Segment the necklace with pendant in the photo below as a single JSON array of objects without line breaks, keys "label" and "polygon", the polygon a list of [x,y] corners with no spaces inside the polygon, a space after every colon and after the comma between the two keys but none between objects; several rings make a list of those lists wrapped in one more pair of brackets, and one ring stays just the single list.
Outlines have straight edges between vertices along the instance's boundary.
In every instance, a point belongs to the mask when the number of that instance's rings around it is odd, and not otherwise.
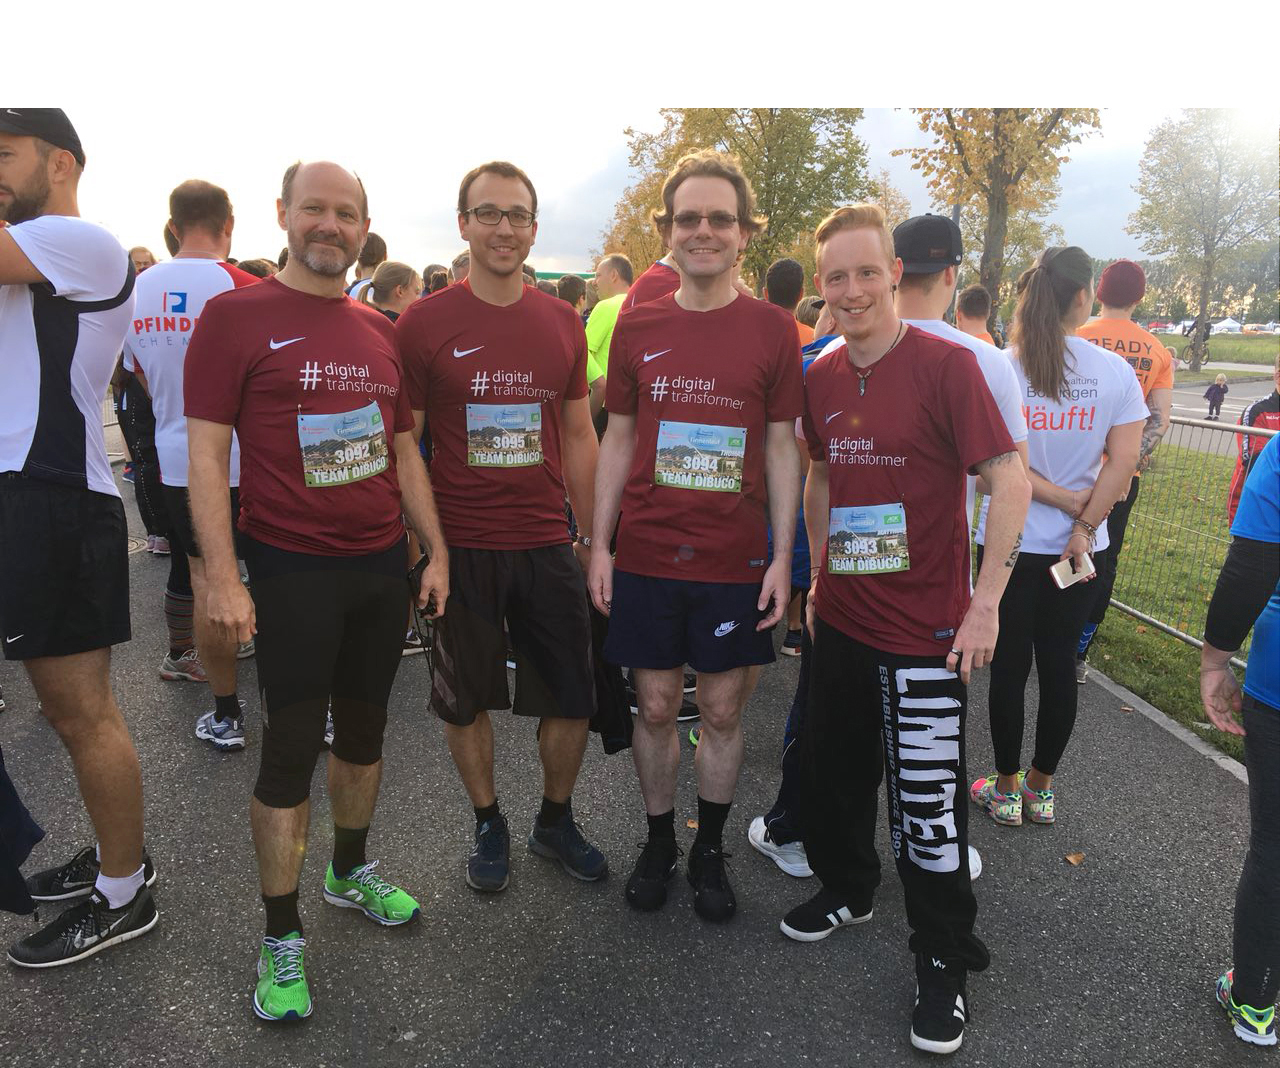
[{"label": "necklace with pendant", "polygon": [[854,365],[853,368],[859,380],[859,397],[865,396],[867,380],[885,357],[895,348],[901,338],[906,324],[900,320],[900,326],[893,342],[881,357],[864,370]]}]

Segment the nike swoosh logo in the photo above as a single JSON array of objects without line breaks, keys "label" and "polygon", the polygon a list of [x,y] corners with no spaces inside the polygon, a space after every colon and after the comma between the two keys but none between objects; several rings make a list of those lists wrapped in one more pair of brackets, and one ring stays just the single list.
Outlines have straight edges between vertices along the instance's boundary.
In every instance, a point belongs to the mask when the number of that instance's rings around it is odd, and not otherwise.
[{"label": "nike swoosh logo", "polygon": [[831,414],[826,417],[825,422],[828,424],[835,418],[839,415],[842,414],[843,410]]},{"label": "nike swoosh logo", "polygon": [[22,117],[21,113],[11,108],[7,108],[6,111],[9,114],[17,116]]},{"label": "nike swoosh logo", "polygon": [[716,628],[714,634],[718,637],[726,635],[738,627],[738,623],[735,621],[720,624]]},{"label": "nike swoosh logo", "polygon": [[25,636],[25,631],[23,633],[13,637],[5,637],[6,644],[16,641]]},{"label": "nike swoosh logo", "polygon": [[273,339],[269,341],[269,346],[271,350],[277,350],[297,342],[305,339],[305,336],[295,338],[277,342]]},{"label": "nike swoosh logo", "polygon": [[672,351],[670,348],[653,353],[645,353],[642,358],[643,362],[648,362],[662,355]]},{"label": "nike swoosh logo", "polygon": [[486,346],[482,345],[466,350],[460,350],[455,347],[453,351],[453,357],[456,359],[461,358],[484,348]]}]

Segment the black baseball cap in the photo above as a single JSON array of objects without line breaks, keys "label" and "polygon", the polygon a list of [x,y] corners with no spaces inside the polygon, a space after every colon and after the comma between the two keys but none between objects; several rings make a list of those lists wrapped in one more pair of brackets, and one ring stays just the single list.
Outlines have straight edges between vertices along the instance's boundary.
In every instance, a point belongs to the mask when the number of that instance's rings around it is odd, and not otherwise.
[{"label": "black baseball cap", "polygon": [[962,239],[959,227],[951,218],[942,215],[927,214],[911,218],[900,224],[893,231],[895,255],[902,260],[904,274],[938,273],[949,266],[958,266],[962,259]]},{"label": "black baseball cap", "polygon": [[85,157],[78,134],[63,110],[59,108],[0,108],[0,132],[36,137],[71,153],[82,168],[85,163]]}]

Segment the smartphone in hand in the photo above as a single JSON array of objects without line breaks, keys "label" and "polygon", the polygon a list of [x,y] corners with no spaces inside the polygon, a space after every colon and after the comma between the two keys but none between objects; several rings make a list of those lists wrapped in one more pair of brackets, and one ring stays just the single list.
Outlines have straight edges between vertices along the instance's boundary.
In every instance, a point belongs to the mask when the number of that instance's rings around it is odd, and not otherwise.
[{"label": "smartphone in hand", "polygon": [[1083,556],[1084,566],[1077,571],[1073,571],[1073,558],[1069,557],[1053,565],[1049,569],[1055,583],[1059,589],[1064,589],[1076,583],[1083,581],[1096,574],[1096,569],[1090,554],[1086,552]]}]

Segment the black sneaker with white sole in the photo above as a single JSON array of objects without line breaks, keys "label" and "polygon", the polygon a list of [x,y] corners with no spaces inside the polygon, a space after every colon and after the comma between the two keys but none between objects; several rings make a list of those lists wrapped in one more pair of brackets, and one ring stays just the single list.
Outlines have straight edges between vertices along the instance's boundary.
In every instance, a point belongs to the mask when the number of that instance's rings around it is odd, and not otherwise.
[{"label": "black sneaker with white sole", "polygon": [[847,895],[823,889],[805,902],[788,912],[779,925],[781,932],[791,939],[802,942],[814,942],[824,939],[840,927],[860,924],[872,919],[873,909],[871,905],[855,904]]},{"label": "black sneaker with white sole", "polygon": [[144,884],[131,901],[117,909],[110,908],[105,898],[98,891],[92,891],[87,899],[69,908],[42,929],[14,944],[7,953],[12,964],[28,968],[49,968],[69,964],[93,955],[106,948],[139,937],[152,929],[159,920],[150,888]]},{"label": "black sneaker with white sole", "polygon": [[[39,872],[26,879],[26,887],[33,900],[40,902],[52,902],[76,899],[88,896],[94,888],[100,869],[95,846],[88,846],[62,865]],[[148,887],[156,882],[156,873],[149,854],[143,852],[144,881]]]},{"label": "black sneaker with white sole", "polygon": [[920,952],[916,957],[917,991],[912,1017],[911,1042],[915,1048],[934,1053],[945,1054],[954,1052],[960,1047],[968,1017],[966,971],[954,961],[948,961]]}]

